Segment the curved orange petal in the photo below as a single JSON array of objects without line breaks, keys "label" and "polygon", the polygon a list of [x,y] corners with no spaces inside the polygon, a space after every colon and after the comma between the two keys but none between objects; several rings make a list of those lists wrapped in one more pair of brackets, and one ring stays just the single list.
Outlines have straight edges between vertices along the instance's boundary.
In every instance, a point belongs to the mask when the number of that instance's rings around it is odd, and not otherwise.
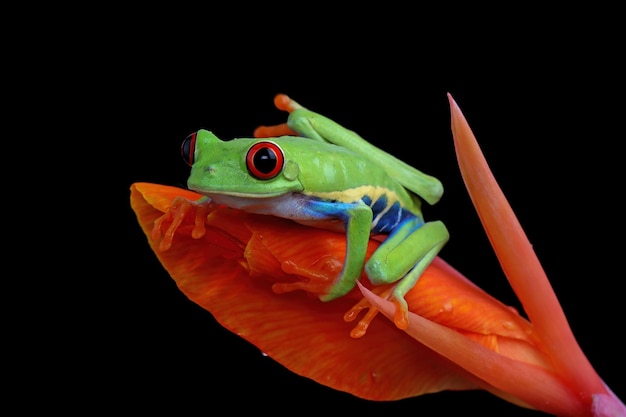
[{"label": "curved orange petal", "polygon": [[[385,320],[380,320],[368,330],[368,335],[358,340],[349,336],[352,325],[343,321],[343,315],[354,303],[346,298],[324,303],[304,291],[285,294],[275,294],[271,289],[274,276],[262,278],[249,275],[247,258],[254,258],[245,242],[237,241],[243,244],[240,257],[222,257],[218,241],[209,232],[199,240],[191,237],[191,225],[179,228],[170,250],[159,251],[157,242],[151,240],[151,231],[154,221],[167,209],[163,203],[181,194],[189,196],[188,191],[136,182],[131,188],[131,204],[155,254],[187,297],[212,313],[223,326],[252,343],[265,353],[294,372],[330,387],[372,400],[393,400],[449,389],[457,390],[478,388],[467,373],[415,341]],[[239,213],[239,222],[230,221],[233,210],[218,208],[209,216],[214,224],[239,229],[228,232],[232,236],[253,236],[246,224],[275,223],[274,230],[284,232],[289,239],[285,245],[293,245],[307,240],[307,245],[301,245],[301,256],[311,259],[327,251],[319,242],[332,245],[345,239],[341,235],[328,232],[329,236],[321,241],[316,230],[278,219]],[[260,238],[271,240],[266,229]],[[315,231],[313,241],[308,238],[309,231]],[[268,265],[281,266],[280,262],[269,261]],[[285,278],[282,268],[274,273]],[[198,195],[190,195],[194,201]]]}]

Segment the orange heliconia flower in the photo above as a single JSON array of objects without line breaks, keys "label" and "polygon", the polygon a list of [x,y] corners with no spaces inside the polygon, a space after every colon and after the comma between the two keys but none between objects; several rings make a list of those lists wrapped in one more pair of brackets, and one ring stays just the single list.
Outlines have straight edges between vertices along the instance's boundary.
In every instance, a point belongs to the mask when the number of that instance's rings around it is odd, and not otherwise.
[{"label": "orange heliconia flower", "polygon": [[[198,199],[202,196],[184,189],[148,183],[136,183],[131,186],[131,205],[154,253],[187,297],[210,312],[219,323],[295,373],[336,389],[370,400],[393,400],[446,390],[483,389],[516,404],[562,416],[593,416],[626,415],[624,406],[594,372],[575,341],[550,286],[510,208],[493,179],[463,115],[450,96],[453,132],[461,169],[471,195],[506,274],[530,318],[530,322],[470,282],[442,259],[437,257],[406,297],[409,307],[409,326],[404,332],[393,323],[394,305],[380,296],[386,288],[373,286],[364,274],[357,288],[344,297],[325,303],[319,299],[341,270],[346,248],[345,234],[304,226],[284,219],[247,213]],[[370,308],[370,324],[363,335],[351,321],[359,312],[355,305]],[[381,242],[371,239],[368,257]]]}]

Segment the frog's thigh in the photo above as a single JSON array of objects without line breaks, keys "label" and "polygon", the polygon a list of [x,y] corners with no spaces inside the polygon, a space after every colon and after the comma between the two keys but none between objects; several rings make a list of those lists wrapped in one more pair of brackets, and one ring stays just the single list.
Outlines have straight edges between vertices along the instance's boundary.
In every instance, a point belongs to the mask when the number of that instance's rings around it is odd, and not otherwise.
[{"label": "frog's thigh", "polygon": [[425,223],[417,229],[414,222],[408,222],[402,225],[400,229],[386,239],[372,255],[365,266],[365,270],[371,282],[376,285],[394,282],[405,276],[413,268],[419,266],[422,271],[426,268],[445,244],[449,237],[448,231],[443,223],[439,221]]}]

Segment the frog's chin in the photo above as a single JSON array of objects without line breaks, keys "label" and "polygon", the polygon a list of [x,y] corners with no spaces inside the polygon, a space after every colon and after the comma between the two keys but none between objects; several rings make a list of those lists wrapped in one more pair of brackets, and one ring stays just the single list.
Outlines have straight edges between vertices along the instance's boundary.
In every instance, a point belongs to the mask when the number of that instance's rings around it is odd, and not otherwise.
[{"label": "frog's chin", "polygon": [[290,219],[303,224],[308,224],[312,222],[319,227],[323,227],[320,221],[322,216],[308,209],[311,197],[297,192],[289,192],[277,195],[259,194],[250,195],[244,194],[202,193],[217,203],[233,208],[242,210],[251,213],[270,215]]}]

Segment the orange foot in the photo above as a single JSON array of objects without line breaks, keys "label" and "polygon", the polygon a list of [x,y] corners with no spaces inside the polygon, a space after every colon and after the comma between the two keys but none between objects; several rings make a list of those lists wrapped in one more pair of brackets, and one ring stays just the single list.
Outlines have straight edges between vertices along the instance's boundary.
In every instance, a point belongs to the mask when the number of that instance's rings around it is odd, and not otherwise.
[{"label": "orange foot", "polygon": [[[360,312],[364,309],[369,309],[365,315],[352,330],[350,334],[351,338],[359,338],[365,335],[370,324],[379,312],[377,308],[373,306],[364,298],[363,298],[349,310],[344,314],[344,321],[349,322],[354,321]],[[370,290],[382,298],[390,300],[394,303],[395,307],[394,322],[397,327],[405,330],[408,326],[408,306],[404,299],[399,300],[393,297],[393,290],[394,286],[384,286],[382,287],[376,287]]]},{"label": "orange foot", "polygon": [[275,293],[280,294],[299,290],[303,290],[317,296],[322,296],[328,294],[331,288],[342,268],[342,264],[336,257],[327,255],[318,258],[315,264],[322,265],[321,269],[314,271],[308,268],[303,268],[290,261],[283,262],[281,266],[283,270],[290,275],[304,277],[303,280],[292,282],[278,282],[274,284],[272,288]]},{"label": "orange foot", "polygon": [[206,232],[205,223],[207,216],[214,208],[214,203],[208,200],[203,199],[196,201],[192,201],[182,197],[176,197],[169,208],[162,216],[155,220],[151,234],[152,240],[159,241],[159,251],[167,251],[171,246],[173,238],[177,230],[184,220],[193,216],[193,227],[191,235],[194,239],[200,239]]},{"label": "orange foot", "polygon": [[[291,129],[285,122],[274,126],[259,126],[254,132],[254,138],[266,138],[284,136],[298,136],[297,132]],[[277,109],[290,113],[296,109],[304,108],[285,94],[277,94],[274,99],[274,103]]]}]

